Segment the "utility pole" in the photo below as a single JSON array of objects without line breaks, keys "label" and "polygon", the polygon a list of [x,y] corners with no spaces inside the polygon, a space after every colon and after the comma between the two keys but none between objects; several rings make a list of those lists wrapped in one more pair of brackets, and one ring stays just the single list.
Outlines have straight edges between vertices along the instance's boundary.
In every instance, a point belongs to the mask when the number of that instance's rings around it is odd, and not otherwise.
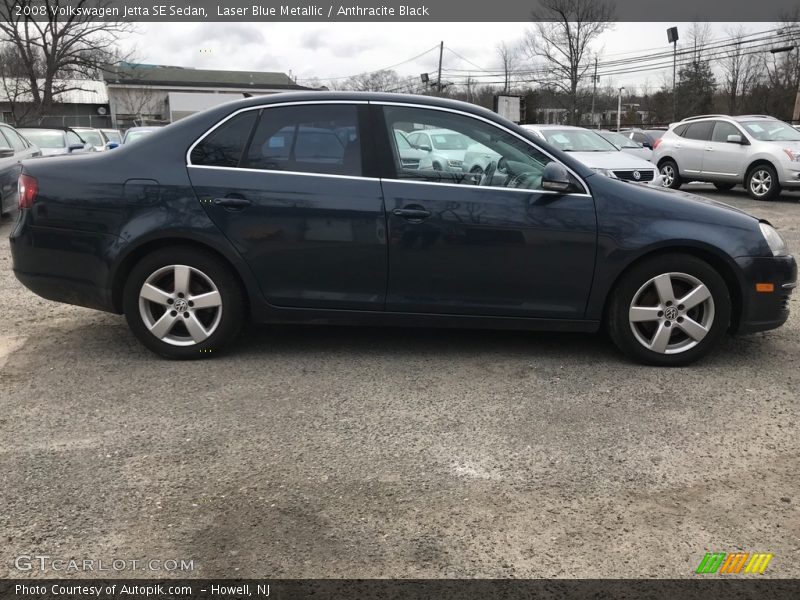
[{"label": "utility pole", "polygon": [[676,77],[676,67],[677,51],[678,31],[677,27],[672,27],[667,29],[668,43],[673,43],[673,80],[672,84],[673,108],[673,121],[677,119]]},{"label": "utility pole", "polygon": [[592,94],[591,111],[590,116],[592,128],[595,124],[594,120],[595,108],[595,100],[597,79],[597,75],[598,61],[596,56],[594,63],[593,89]]},{"label": "utility pole", "polygon": [[625,87],[620,87],[619,90],[618,102],[617,121],[617,132],[619,132],[621,128],[621,121],[622,99],[622,94],[624,90],[625,92]]},{"label": "utility pole", "polygon": [[438,95],[441,95],[442,89],[442,67],[443,51],[444,43],[442,40],[440,43],[440,50],[439,57],[438,70],[437,87]]}]

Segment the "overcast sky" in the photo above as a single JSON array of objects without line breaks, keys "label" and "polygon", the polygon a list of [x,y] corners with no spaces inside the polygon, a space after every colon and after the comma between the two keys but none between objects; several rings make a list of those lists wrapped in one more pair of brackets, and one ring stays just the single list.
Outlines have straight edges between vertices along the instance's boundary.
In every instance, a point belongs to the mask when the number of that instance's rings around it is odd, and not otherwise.
[{"label": "overcast sky", "polygon": [[[292,72],[301,81],[313,77],[323,80],[389,67],[427,50],[443,40],[446,46],[475,64],[470,64],[447,51],[444,56],[444,69],[497,69],[499,64],[495,46],[504,40],[511,43],[521,40],[530,23],[174,23],[138,23],[138,32],[122,42],[124,46],[135,47],[140,62],[212,69]],[[670,50],[666,35],[666,27],[677,25],[683,40],[690,24],[670,23],[618,23],[594,45],[603,57],[622,58],[625,53],[647,50]],[[659,86],[664,77],[659,71],[613,77],[613,81],[601,80],[600,85]],[[432,51],[419,59],[396,67],[398,73],[409,76],[435,71],[439,53]],[[737,24],[713,23],[711,29],[713,38],[725,37],[725,29]],[[771,27],[765,23],[755,23],[746,28],[751,32],[763,31]]]}]

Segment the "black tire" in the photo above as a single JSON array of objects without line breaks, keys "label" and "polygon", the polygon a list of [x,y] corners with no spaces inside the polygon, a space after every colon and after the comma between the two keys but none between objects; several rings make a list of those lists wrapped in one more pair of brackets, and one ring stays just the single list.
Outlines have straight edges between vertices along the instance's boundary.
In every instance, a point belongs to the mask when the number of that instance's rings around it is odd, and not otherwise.
[{"label": "black tire", "polygon": [[[756,200],[770,201],[777,197],[781,190],[776,171],[770,164],[760,164],[753,167],[749,170],[745,179],[745,187],[752,198]],[[759,193],[758,189],[764,189],[764,184],[768,178],[769,184],[764,192]],[[760,180],[761,185],[760,186],[758,180]]]},{"label": "black tire", "polygon": [[715,188],[720,191],[729,191],[734,188],[735,184],[731,183],[714,183]]},{"label": "black tire", "polygon": [[443,170],[441,164],[437,162],[434,162],[432,166],[434,171],[441,171]]},{"label": "black tire", "polygon": [[[606,325],[610,336],[620,350],[635,361],[645,364],[661,366],[681,366],[689,364],[703,357],[717,346],[728,329],[731,317],[731,302],[729,290],[722,276],[707,263],[693,256],[681,254],[664,254],[639,263],[623,274],[612,292],[606,315]],[[634,301],[646,310],[658,310],[657,287],[649,282],[658,276],[671,275],[675,302],[666,304],[676,309],[669,314],[677,313],[667,325],[668,315],[662,312],[658,313],[659,319],[636,323],[629,317]],[[695,284],[688,282],[689,277],[698,281],[709,291],[711,303],[707,300],[687,310],[677,303],[677,299],[685,296]],[[668,342],[664,349],[673,353],[659,352],[647,347],[642,340],[648,338],[647,328],[651,328],[653,343],[662,328]],[[705,336],[698,341],[682,329],[691,325],[690,320],[697,322],[707,322]],[[652,300],[639,303],[642,298]]]},{"label": "black tire", "polygon": [[[129,327],[143,345],[160,356],[171,359],[200,359],[217,355],[236,338],[243,324],[245,312],[244,294],[239,282],[233,274],[229,265],[210,252],[190,247],[177,246],[160,249],[146,256],[135,265],[128,276],[123,292],[123,309]],[[140,293],[149,278],[159,291],[170,292],[172,306],[155,302],[142,301],[148,308],[140,307]],[[186,312],[177,315],[177,311],[166,309],[178,306],[177,269],[169,270],[174,265],[184,272],[183,266],[191,268],[187,281],[188,293],[181,297],[186,301]],[[147,320],[156,321],[168,312],[175,316],[174,323],[162,340],[151,332]],[[198,308],[188,301],[202,293],[210,294],[215,291],[219,294],[213,300],[221,302],[218,307]],[[181,317],[201,323],[206,338],[195,343],[188,327],[189,321],[181,321]],[[163,340],[174,337],[173,344]],[[174,345],[183,341],[189,345]]]},{"label": "black tire", "polygon": [[682,178],[680,176],[677,164],[671,159],[666,159],[659,164],[659,173],[661,174],[665,187],[672,189],[679,189],[683,182]]}]

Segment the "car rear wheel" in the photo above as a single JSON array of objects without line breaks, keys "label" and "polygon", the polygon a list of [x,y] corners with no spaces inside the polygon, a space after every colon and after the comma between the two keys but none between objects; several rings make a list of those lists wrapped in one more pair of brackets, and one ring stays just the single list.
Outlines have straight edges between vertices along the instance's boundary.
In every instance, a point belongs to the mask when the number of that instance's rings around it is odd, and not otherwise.
[{"label": "car rear wheel", "polygon": [[174,247],[159,250],[145,257],[132,270],[123,289],[123,308],[129,327],[141,342],[153,352],[169,359],[188,359],[208,357],[218,353],[233,341],[241,328],[244,312],[244,302],[241,287],[224,262],[209,252],[186,247]]},{"label": "car rear wheel", "polygon": [[780,187],[775,169],[769,165],[763,164],[758,165],[751,169],[746,178],[746,187],[751,197],[757,200],[773,200],[780,192]]},{"label": "car rear wheel", "polygon": [[724,191],[728,191],[732,189],[735,185],[736,184],[728,183],[714,183],[714,185],[717,190]]},{"label": "car rear wheel", "polygon": [[706,262],[688,255],[671,254],[657,257],[637,265],[624,274],[613,292],[607,315],[607,325],[611,338],[626,355],[641,363],[663,366],[681,366],[691,363],[710,352],[720,341],[728,328],[731,315],[731,303],[729,291],[722,277]]},{"label": "car rear wheel", "polygon": [[659,171],[661,175],[664,186],[673,189],[680,189],[682,182],[676,163],[671,160],[666,160],[659,166]]}]

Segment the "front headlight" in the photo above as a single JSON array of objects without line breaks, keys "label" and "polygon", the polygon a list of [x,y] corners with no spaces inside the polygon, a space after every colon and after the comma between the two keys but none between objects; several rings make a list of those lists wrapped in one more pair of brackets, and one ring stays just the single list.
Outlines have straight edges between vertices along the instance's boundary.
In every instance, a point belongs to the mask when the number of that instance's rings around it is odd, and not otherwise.
[{"label": "front headlight", "polygon": [[597,168],[596,168],[591,169],[597,173],[598,173],[607,177],[614,178],[618,178],[613,171],[609,169]]},{"label": "front headlight", "polygon": [[787,156],[788,156],[790,161],[795,162],[800,162],[800,153],[796,150],[791,149],[787,148],[782,149]]},{"label": "front headlight", "polygon": [[764,222],[760,222],[759,226],[763,236],[774,256],[784,256],[788,255],[788,249],[784,240],[774,227]]},{"label": "front headlight", "polygon": [[449,167],[460,167],[464,164],[462,160],[448,160],[447,162]]}]

